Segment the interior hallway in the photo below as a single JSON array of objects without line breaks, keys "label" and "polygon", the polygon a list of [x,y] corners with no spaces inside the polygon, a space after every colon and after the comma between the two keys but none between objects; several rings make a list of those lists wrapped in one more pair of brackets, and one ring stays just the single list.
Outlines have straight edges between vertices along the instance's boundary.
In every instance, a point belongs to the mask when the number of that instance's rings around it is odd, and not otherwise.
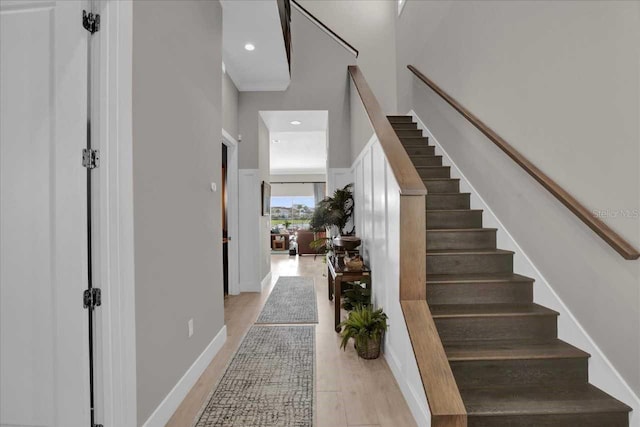
[{"label": "interior hallway", "polygon": [[228,336],[225,344],[185,399],[166,426],[173,427],[190,427],[195,417],[221,376],[248,329],[253,324],[279,276],[305,276],[314,277],[317,295],[319,323],[316,327],[316,427],[366,426],[395,427],[415,426],[415,422],[395,380],[383,357],[369,361],[358,358],[351,344],[346,351],[339,350],[339,336],[333,329],[333,304],[327,297],[326,265],[320,257],[314,260],[314,256],[292,257],[285,255],[272,255],[272,280],[269,288],[262,293],[245,293],[225,298],[225,320]]}]

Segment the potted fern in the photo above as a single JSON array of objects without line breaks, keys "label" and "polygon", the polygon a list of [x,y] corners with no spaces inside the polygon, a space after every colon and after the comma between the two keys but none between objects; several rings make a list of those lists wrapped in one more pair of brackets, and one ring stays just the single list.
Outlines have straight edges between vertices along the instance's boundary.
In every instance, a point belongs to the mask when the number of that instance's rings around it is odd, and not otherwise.
[{"label": "potted fern", "polygon": [[362,358],[367,359],[375,359],[379,357],[382,339],[388,327],[387,322],[388,318],[381,308],[374,310],[371,305],[361,305],[349,312],[348,318],[339,325],[343,328],[340,336],[342,337],[341,348],[346,350],[349,340],[353,338],[355,347],[358,355]]}]

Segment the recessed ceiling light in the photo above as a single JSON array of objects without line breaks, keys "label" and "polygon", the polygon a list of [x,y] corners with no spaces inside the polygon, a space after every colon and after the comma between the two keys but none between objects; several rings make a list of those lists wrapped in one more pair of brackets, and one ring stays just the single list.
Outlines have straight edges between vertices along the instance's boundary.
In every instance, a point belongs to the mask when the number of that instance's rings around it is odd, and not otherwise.
[{"label": "recessed ceiling light", "polygon": [[296,120],[289,122],[293,125],[300,125],[301,123],[300,121]]},{"label": "recessed ceiling light", "polygon": [[275,139],[271,141],[274,143],[278,143],[281,141],[279,140]]},{"label": "recessed ceiling light", "polygon": [[255,50],[255,45],[254,45],[251,43],[246,43],[244,47],[247,51],[251,51]]}]

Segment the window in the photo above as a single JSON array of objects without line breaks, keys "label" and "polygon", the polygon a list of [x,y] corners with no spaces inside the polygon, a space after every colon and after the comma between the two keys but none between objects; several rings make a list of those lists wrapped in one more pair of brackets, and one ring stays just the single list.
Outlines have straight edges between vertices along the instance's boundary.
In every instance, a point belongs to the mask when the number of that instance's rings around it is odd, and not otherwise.
[{"label": "window", "polygon": [[315,209],[315,201],[313,196],[271,196],[271,225],[272,229],[279,228],[279,229],[286,228],[294,231],[300,229],[308,229],[311,218]]}]

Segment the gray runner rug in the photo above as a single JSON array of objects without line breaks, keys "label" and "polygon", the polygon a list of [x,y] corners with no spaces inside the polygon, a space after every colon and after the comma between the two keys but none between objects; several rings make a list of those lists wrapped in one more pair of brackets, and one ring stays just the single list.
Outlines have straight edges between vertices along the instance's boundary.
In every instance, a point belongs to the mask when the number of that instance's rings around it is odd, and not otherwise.
[{"label": "gray runner rug", "polygon": [[260,324],[272,324],[283,323],[287,324],[296,323],[318,323],[318,318],[315,287],[313,278],[308,277],[288,276],[281,276],[277,281],[261,313],[256,322]]},{"label": "gray runner rug", "polygon": [[312,427],[314,414],[315,338],[315,326],[253,326],[248,332],[220,381],[211,394],[197,419],[195,427],[231,426],[254,427],[281,426]]}]

